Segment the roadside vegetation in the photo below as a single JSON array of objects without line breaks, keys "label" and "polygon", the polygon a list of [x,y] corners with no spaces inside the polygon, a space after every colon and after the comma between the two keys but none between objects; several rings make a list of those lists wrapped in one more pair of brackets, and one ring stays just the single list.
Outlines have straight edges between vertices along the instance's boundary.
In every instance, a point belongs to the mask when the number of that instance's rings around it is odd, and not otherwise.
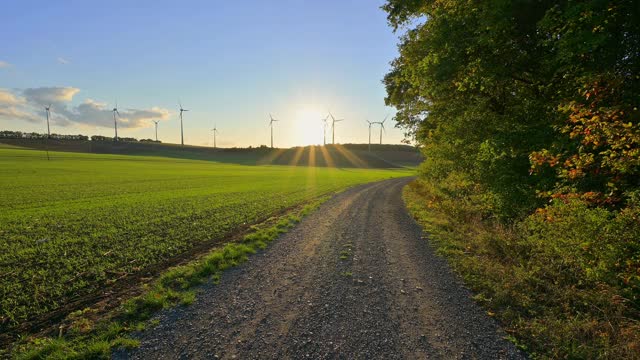
[{"label": "roadside vegetation", "polygon": [[[411,171],[270,166],[247,166],[162,158],[72,153],[53,153],[53,161],[47,161],[40,151],[0,149],[0,187],[2,191],[2,211],[0,215],[0,299],[0,332],[4,333],[20,323],[54,311],[84,296],[103,291],[110,286],[161,264],[202,244],[215,245],[232,233],[299,205],[357,184],[393,177],[410,175]],[[232,245],[223,256],[238,260],[246,256],[245,245]],[[256,239],[255,246],[261,246],[261,239]]]},{"label": "roadside vegetation", "polygon": [[425,160],[420,169],[420,178],[405,190],[405,200],[417,219],[429,230],[431,241],[477,293],[477,299],[502,321],[512,340],[537,358],[636,358],[640,351],[640,117],[640,94],[640,9],[635,1],[487,1],[419,1],[389,0],[384,6],[391,26],[406,30],[400,45],[400,54],[386,78],[387,104],[399,109],[395,119],[420,143]]}]

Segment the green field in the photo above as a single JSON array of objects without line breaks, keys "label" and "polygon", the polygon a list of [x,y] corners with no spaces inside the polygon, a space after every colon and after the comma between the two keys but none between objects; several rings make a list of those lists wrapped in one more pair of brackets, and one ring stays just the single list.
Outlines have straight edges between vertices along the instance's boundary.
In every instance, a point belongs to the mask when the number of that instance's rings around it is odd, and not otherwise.
[{"label": "green field", "polygon": [[353,169],[279,166],[250,166],[144,156],[99,155],[76,153],[52,153],[53,161],[47,161],[42,151],[0,148],[0,198],[2,202],[0,217],[0,322],[6,326],[54,310],[62,304],[105,286],[126,273],[133,273],[177,255],[204,241],[222,238],[245,224],[251,224],[279,211],[328,193],[339,191],[353,185],[394,177],[413,175],[410,170]]}]

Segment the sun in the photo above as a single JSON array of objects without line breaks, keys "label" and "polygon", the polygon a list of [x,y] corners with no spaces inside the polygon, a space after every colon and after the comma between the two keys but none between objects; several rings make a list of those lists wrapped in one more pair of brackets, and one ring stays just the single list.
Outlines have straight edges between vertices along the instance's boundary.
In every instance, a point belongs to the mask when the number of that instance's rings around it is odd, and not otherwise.
[{"label": "sun", "polygon": [[315,145],[323,143],[323,132],[322,114],[317,110],[310,108],[302,108],[295,111],[294,131],[293,135],[295,136],[294,143],[298,145]]}]

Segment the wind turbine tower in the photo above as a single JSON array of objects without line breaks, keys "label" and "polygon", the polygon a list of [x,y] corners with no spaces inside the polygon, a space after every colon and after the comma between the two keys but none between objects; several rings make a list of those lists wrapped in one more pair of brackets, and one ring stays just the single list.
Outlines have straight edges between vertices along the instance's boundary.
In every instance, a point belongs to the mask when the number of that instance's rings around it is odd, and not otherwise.
[{"label": "wind turbine tower", "polygon": [[184,146],[183,125],[183,112],[190,111],[186,109],[183,109],[181,102],[179,102],[180,110],[180,116],[181,134],[181,145]]},{"label": "wind turbine tower", "polygon": [[50,103],[48,107],[45,107],[47,124],[47,132],[46,147],[45,145],[46,150],[47,160],[49,161],[50,159],[48,150],[48,146],[49,140],[51,136],[50,131],[49,118],[50,120],[50,111],[51,105]]},{"label": "wind turbine tower", "polygon": [[158,126],[159,120],[152,120],[152,121],[155,125],[155,140],[157,143],[158,139]]},{"label": "wind turbine tower", "polygon": [[326,129],[328,125],[328,121],[329,115],[328,115],[324,118],[320,120],[323,122],[323,145],[326,145]]},{"label": "wind turbine tower", "polygon": [[217,129],[217,125],[214,125],[214,127],[211,131],[213,132],[214,142],[214,148],[215,150],[217,146],[216,143],[216,135],[218,131]]},{"label": "wind turbine tower", "polygon": [[388,114],[381,123],[380,121],[379,123],[381,127],[380,130],[380,143],[382,146],[382,136],[383,130],[386,134],[386,129],[384,127],[384,122],[387,120],[388,116]]},{"label": "wind turbine tower", "polygon": [[270,115],[270,121],[269,125],[271,129],[271,148],[273,148],[273,123],[280,120],[278,120],[273,118],[271,114],[270,112],[269,117]]},{"label": "wind turbine tower", "polygon": [[370,152],[371,150],[371,130],[373,123],[367,119],[366,122],[368,123],[369,133],[368,151]]},{"label": "wind turbine tower", "polygon": [[117,117],[121,116],[120,115],[117,108],[117,102],[116,100],[115,106],[112,111],[113,113],[114,122],[114,126],[115,134],[114,141],[118,141],[117,124]]},{"label": "wind turbine tower", "polygon": [[332,119],[332,144],[335,144],[335,123],[338,122],[345,120],[343,119],[336,119],[329,111],[329,114]]},{"label": "wind turbine tower", "polygon": [[50,113],[51,105],[50,103],[48,107],[45,107],[47,124],[47,138],[49,138],[51,137],[50,130]]}]

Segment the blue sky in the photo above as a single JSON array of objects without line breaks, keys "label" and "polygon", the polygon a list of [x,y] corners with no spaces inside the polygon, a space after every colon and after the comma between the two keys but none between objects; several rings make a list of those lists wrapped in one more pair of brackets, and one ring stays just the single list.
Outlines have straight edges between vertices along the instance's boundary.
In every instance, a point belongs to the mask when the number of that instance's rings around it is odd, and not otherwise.
[{"label": "blue sky", "polygon": [[[178,98],[191,111],[185,114],[185,142],[196,145],[211,144],[210,130],[215,122],[219,130],[218,143],[222,146],[240,146],[269,144],[268,112],[281,120],[275,128],[276,146],[284,147],[322,142],[321,116],[330,108],[335,115],[347,119],[336,127],[337,142],[367,142],[366,119],[379,120],[394,110],[384,106],[385,91],[381,81],[397,51],[398,38],[386,24],[385,14],[379,9],[383,2],[367,0],[291,1],[215,1],[10,1],[1,13],[0,90],[5,91],[5,111],[0,110],[0,129],[42,131],[40,103],[54,99],[55,132],[113,135],[108,112],[116,98],[124,118],[120,136],[152,137],[152,118],[162,119],[159,128],[159,139],[169,142],[179,142]],[[384,143],[400,143],[403,134],[388,121]]]}]

